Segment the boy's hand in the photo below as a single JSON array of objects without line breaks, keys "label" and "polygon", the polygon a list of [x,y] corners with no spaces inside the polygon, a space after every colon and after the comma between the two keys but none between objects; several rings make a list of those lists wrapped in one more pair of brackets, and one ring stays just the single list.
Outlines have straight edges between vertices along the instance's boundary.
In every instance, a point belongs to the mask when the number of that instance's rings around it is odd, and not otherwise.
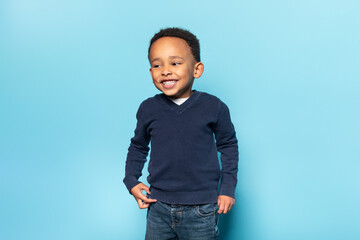
[{"label": "boy's hand", "polygon": [[142,183],[139,183],[130,190],[131,193],[134,197],[138,204],[140,209],[144,209],[149,207],[150,203],[153,203],[157,201],[156,199],[151,199],[147,198],[145,194],[142,193],[143,190],[145,190],[147,194],[150,194],[149,187]]},{"label": "boy's hand", "polygon": [[235,203],[235,199],[231,197],[224,195],[219,195],[217,200],[219,208],[218,213],[221,214],[225,214],[229,212],[232,207]]}]

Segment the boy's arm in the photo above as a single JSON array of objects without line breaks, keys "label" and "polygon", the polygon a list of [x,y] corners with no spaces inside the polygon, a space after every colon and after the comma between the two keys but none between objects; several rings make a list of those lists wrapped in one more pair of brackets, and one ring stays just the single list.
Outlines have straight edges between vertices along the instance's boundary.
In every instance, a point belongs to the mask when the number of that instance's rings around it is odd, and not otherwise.
[{"label": "boy's arm", "polygon": [[238,160],[238,143],[234,127],[231,121],[229,110],[227,106],[222,102],[220,100],[219,107],[218,119],[214,127],[214,132],[216,141],[217,149],[221,154],[220,158],[222,167],[221,174],[221,180],[218,200],[219,208],[219,213],[225,213],[229,211],[235,201],[235,189],[237,182]]},{"label": "boy's arm", "polygon": [[139,181],[138,180],[142,174],[142,170],[145,163],[147,155],[148,155],[150,138],[148,131],[148,124],[145,120],[143,114],[143,105],[141,104],[137,112],[136,116],[137,120],[137,124],[134,136],[131,141],[128,151],[125,170],[125,177],[123,181],[129,191],[135,198],[138,203],[140,208],[144,208],[148,207],[142,202],[149,203],[148,198],[141,193],[144,189],[148,193],[150,193],[148,187],[144,184]]}]

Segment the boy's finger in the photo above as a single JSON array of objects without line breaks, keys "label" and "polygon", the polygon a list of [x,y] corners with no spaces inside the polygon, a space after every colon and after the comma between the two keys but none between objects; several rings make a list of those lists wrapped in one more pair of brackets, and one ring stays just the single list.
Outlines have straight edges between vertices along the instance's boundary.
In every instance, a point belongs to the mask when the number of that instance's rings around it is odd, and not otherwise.
[{"label": "boy's finger", "polygon": [[223,205],[220,201],[220,204],[218,212],[220,214],[222,214],[224,210],[224,203]]},{"label": "boy's finger", "polygon": [[149,189],[147,185],[143,184],[142,184],[139,186],[141,190],[145,190]]},{"label": "boy's finger", "polygon": [[150,190],[148,186],[144,185],[145,186],[141,189],[144,190],[149,194],[150,194]]},{"label": "boy's finger", "polygon": [[140,209],[142,209],[142,201],[139,199],[136,200]]},{"label": "boy's finger", "polygon": [[142,193],[143,190],[147,192],[149,194],[150,194],[150,190],[148,186],[144,184],[141,184],[139,187],[139,191]]},{"label": "boy's finger", "polygon": [[138,196],[138,199],[140,199],[144,202],[148,203],[152,203],[158,201],[156,199],[152,199],[148,198],[145,196],[141,194]]},{"label": "boy's finger", "polygon": [[142,209],[148,208],[150,204],[146,203],[142,203]]},{"label": "boy's finger", "polygon": [[147,197],[141,194],[138,196],[138,200],[139,199],[142,201],[146,201],[147,199]]},{"label": "boy's finger", "polygon": [[158,201],[155,199],[145,198],[147,199],[143,200],[144,202],[149,203],[153,203]]},{"label": "boy's finger", "polygon": [[229,205],[227,204],[225,204],[223,213],[225,214],[228,213],[229,209]]},{"label": "boy's finger", "polygon": [[144,203],[142,200],[138,199],[137,201],[140,209],[144,209],[149,207],[149,204],[148,203]]},{"label": "boy's finger", "polygon": [[229,204],[228,208],[228,212],[230,212],[230,211],[234,205],[234,202],[231,201]]}]

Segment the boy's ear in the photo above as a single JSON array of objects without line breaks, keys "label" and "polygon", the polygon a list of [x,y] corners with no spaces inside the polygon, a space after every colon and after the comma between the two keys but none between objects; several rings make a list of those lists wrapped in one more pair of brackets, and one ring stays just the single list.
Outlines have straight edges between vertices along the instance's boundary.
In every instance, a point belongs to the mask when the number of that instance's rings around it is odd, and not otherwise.
[{"label": "boy's ear", "polygon": [[202,74],[204,70],[204,64],[201,62],[197,62],[194,67],[194,78],[199,78]]}]

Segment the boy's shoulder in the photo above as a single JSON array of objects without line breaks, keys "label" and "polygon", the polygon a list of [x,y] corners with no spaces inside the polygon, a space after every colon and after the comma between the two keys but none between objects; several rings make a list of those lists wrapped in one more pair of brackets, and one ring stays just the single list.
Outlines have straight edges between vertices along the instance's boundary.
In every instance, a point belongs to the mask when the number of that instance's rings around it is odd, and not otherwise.
[{"label": "boy's shoulder", "polygon": [[147,98],[141,102],[140,107],[144,107],[145,108],[150,106],[154,106],[155,103],[156,105],[158,101],[157,98],[162,94],[157,94],[155,95]]},{"label": "boy's shoulder", "polygon": [[218,110],[222,107],[220,106],[226,105],[220,98],[212,94],[205,92],[199,92],[201,96],[200,95],[199,99],[200,104],[208,105],[206,106],[213,108],[211,109],[216,109]]},{"label": "boy's shoulder", "polygon": [[205,92],[201,92],[199,91],[200,94],[202,98],[203,99],[205,100],[218,102],[221,101],[218,97],[209,93]]}]

